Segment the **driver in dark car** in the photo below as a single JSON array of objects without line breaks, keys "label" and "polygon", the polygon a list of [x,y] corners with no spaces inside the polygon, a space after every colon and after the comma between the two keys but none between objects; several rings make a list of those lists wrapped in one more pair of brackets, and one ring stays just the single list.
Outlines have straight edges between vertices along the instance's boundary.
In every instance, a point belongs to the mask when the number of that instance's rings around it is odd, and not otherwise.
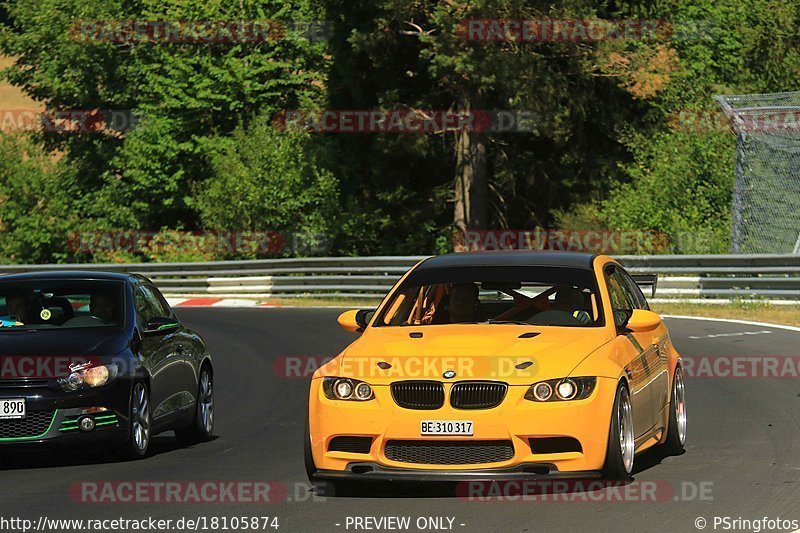
[{"label": "driver in dark car", "polygon": [[90,303],[90,311],[92,316],[101,320],[107,323],[116,322],[116,316],[117,302],[113,293],[106,291],[98,291],[91,294]]},{"label": "driver in dark car", "polygon": [[30,312],[31,302],[30,295],[24,292],[10,293],[6,298],[6,306],[8,318],[16,321],[16,323],[12,323],[6,324],[6,320],[2,325],[23,325],[26,323],[30,322]]}]

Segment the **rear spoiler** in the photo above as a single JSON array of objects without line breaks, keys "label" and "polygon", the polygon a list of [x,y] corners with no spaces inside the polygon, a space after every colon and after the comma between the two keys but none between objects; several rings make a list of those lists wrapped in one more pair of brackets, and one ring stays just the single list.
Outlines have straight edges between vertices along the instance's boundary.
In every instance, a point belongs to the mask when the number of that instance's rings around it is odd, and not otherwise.
[{"label": "rear spoiler", "polygon": [[655,297],[658,280],[658,274],[641,274],[639,275],[632,275],[632,277],[638,286],[643,290],[649,288],[651,292],[651,297]]}]

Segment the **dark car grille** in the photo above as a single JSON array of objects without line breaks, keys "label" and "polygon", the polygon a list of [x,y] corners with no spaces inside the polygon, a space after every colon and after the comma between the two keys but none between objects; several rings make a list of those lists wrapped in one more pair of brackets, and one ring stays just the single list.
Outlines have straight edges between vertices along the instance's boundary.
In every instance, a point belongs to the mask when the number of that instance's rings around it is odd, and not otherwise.
[{"label": "dark car grille", "polygon": [[450,399],[451,406],[458,409],[488,409],[500,405],[505,397],[507,390],[507,385],[504,383],[492,382],[461,382],[455,384],[451,390]]},{"label": "dark car grille", "polygon": [[444,404],[444,388],[441,382],[425,381],[406,381],[393,383],[391,386],[392,395],[396,403],[401,407],[409,409],[426,410],[440,409]]},{"label": "dark car grille", "polygon": [[386,443],[384,454],[387,458],[393,461],[407,463],[441,465],[476,464],[502,462],[514,457],[514,448],[512,442],[508,440],[486,441],[423,441],[391,440]]},{"label": "dark car grille", "polygon": [[0,379],[0,389],[9,388],[27,388],[46,387],[49,383],[48,379],[28,378],[9,378],[7,379]]},{"label": "dark car grille", "polygon": [[372,437],[350,436],[338,436],[331,439],[328,447],[328,451],[333,451],[354,453],[369,454],[372,442]]},{"label": "dark car grille", "polygon": [[37,411],[27,413],[27,417],[24,419],[0,420],[0,438],[16,438],[37,437],[43,435],[49,428],[55,412],[51,410],[49,411]]}]

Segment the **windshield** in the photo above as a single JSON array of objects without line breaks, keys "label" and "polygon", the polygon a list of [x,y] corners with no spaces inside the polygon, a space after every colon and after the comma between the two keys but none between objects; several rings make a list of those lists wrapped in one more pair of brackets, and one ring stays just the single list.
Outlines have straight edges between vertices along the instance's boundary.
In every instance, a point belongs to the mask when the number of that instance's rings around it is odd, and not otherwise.
[{"label": "windshield", "polygon": [[122,327],[124,318],[123,307],[123,283],[115,281],[79,280],[32,280],[28,281],[0,282],[0,331],[54,329],[65,329],[91,327]]},{"label": "windshield", "polygon": [[411,273],[393,295],[376,321],[374,326],[417,326],[480,323],[491,324],[517,323],[529,325],[575,327],[597,327],[603,325],[603,318],[594,276],[591,270],[553,267],[450,267],[435,269],[423,269]]}]

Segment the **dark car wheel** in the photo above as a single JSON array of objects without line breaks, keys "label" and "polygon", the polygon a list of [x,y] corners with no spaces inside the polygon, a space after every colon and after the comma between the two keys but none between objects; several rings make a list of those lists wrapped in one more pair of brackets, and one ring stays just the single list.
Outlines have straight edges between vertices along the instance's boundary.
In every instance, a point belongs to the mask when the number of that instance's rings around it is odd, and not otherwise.
[{"label": "dark car wheel", "polygon": [[603,473],[604,479],[619,480],[627,479],[633,470],[634,452],[634,433],[631,398],[627,387],[624,383],[620,383],[617,390],[612,413],[606,457]]},{"label": "dark car wheel", "polygon": [[190,425],[184,428],[175,429],[175,434],[178,440],[185,444],[191,444],[199,442],[206,442],[211,440],[213,434],[214,418],[214,404],[213,375],[209,367],[204,366],[201,371],[199,379],[197,398],[195,404],[195,411],[193,419]]},{"label": "dark car wheel", "polygon": [[675,372],[673,379],[673,385],[672,396],[669,408],[669,423],[667,431],[667,438],[663,446],[663,451],[669,455],[676,455],[680,454],[684,451],[686,439],[687,420],[686,405],[684,382],[681,367],[677,366]]},{"label": "dark car wheel", "polygon": [[146,456],[149,448],[151,433],[151,414],[149,390],[144,382],[135,382],[132,390],[130,402],[130,414],[129,433],[127,441],[119,450],[119,455],[125,459],[137,459]]}]

